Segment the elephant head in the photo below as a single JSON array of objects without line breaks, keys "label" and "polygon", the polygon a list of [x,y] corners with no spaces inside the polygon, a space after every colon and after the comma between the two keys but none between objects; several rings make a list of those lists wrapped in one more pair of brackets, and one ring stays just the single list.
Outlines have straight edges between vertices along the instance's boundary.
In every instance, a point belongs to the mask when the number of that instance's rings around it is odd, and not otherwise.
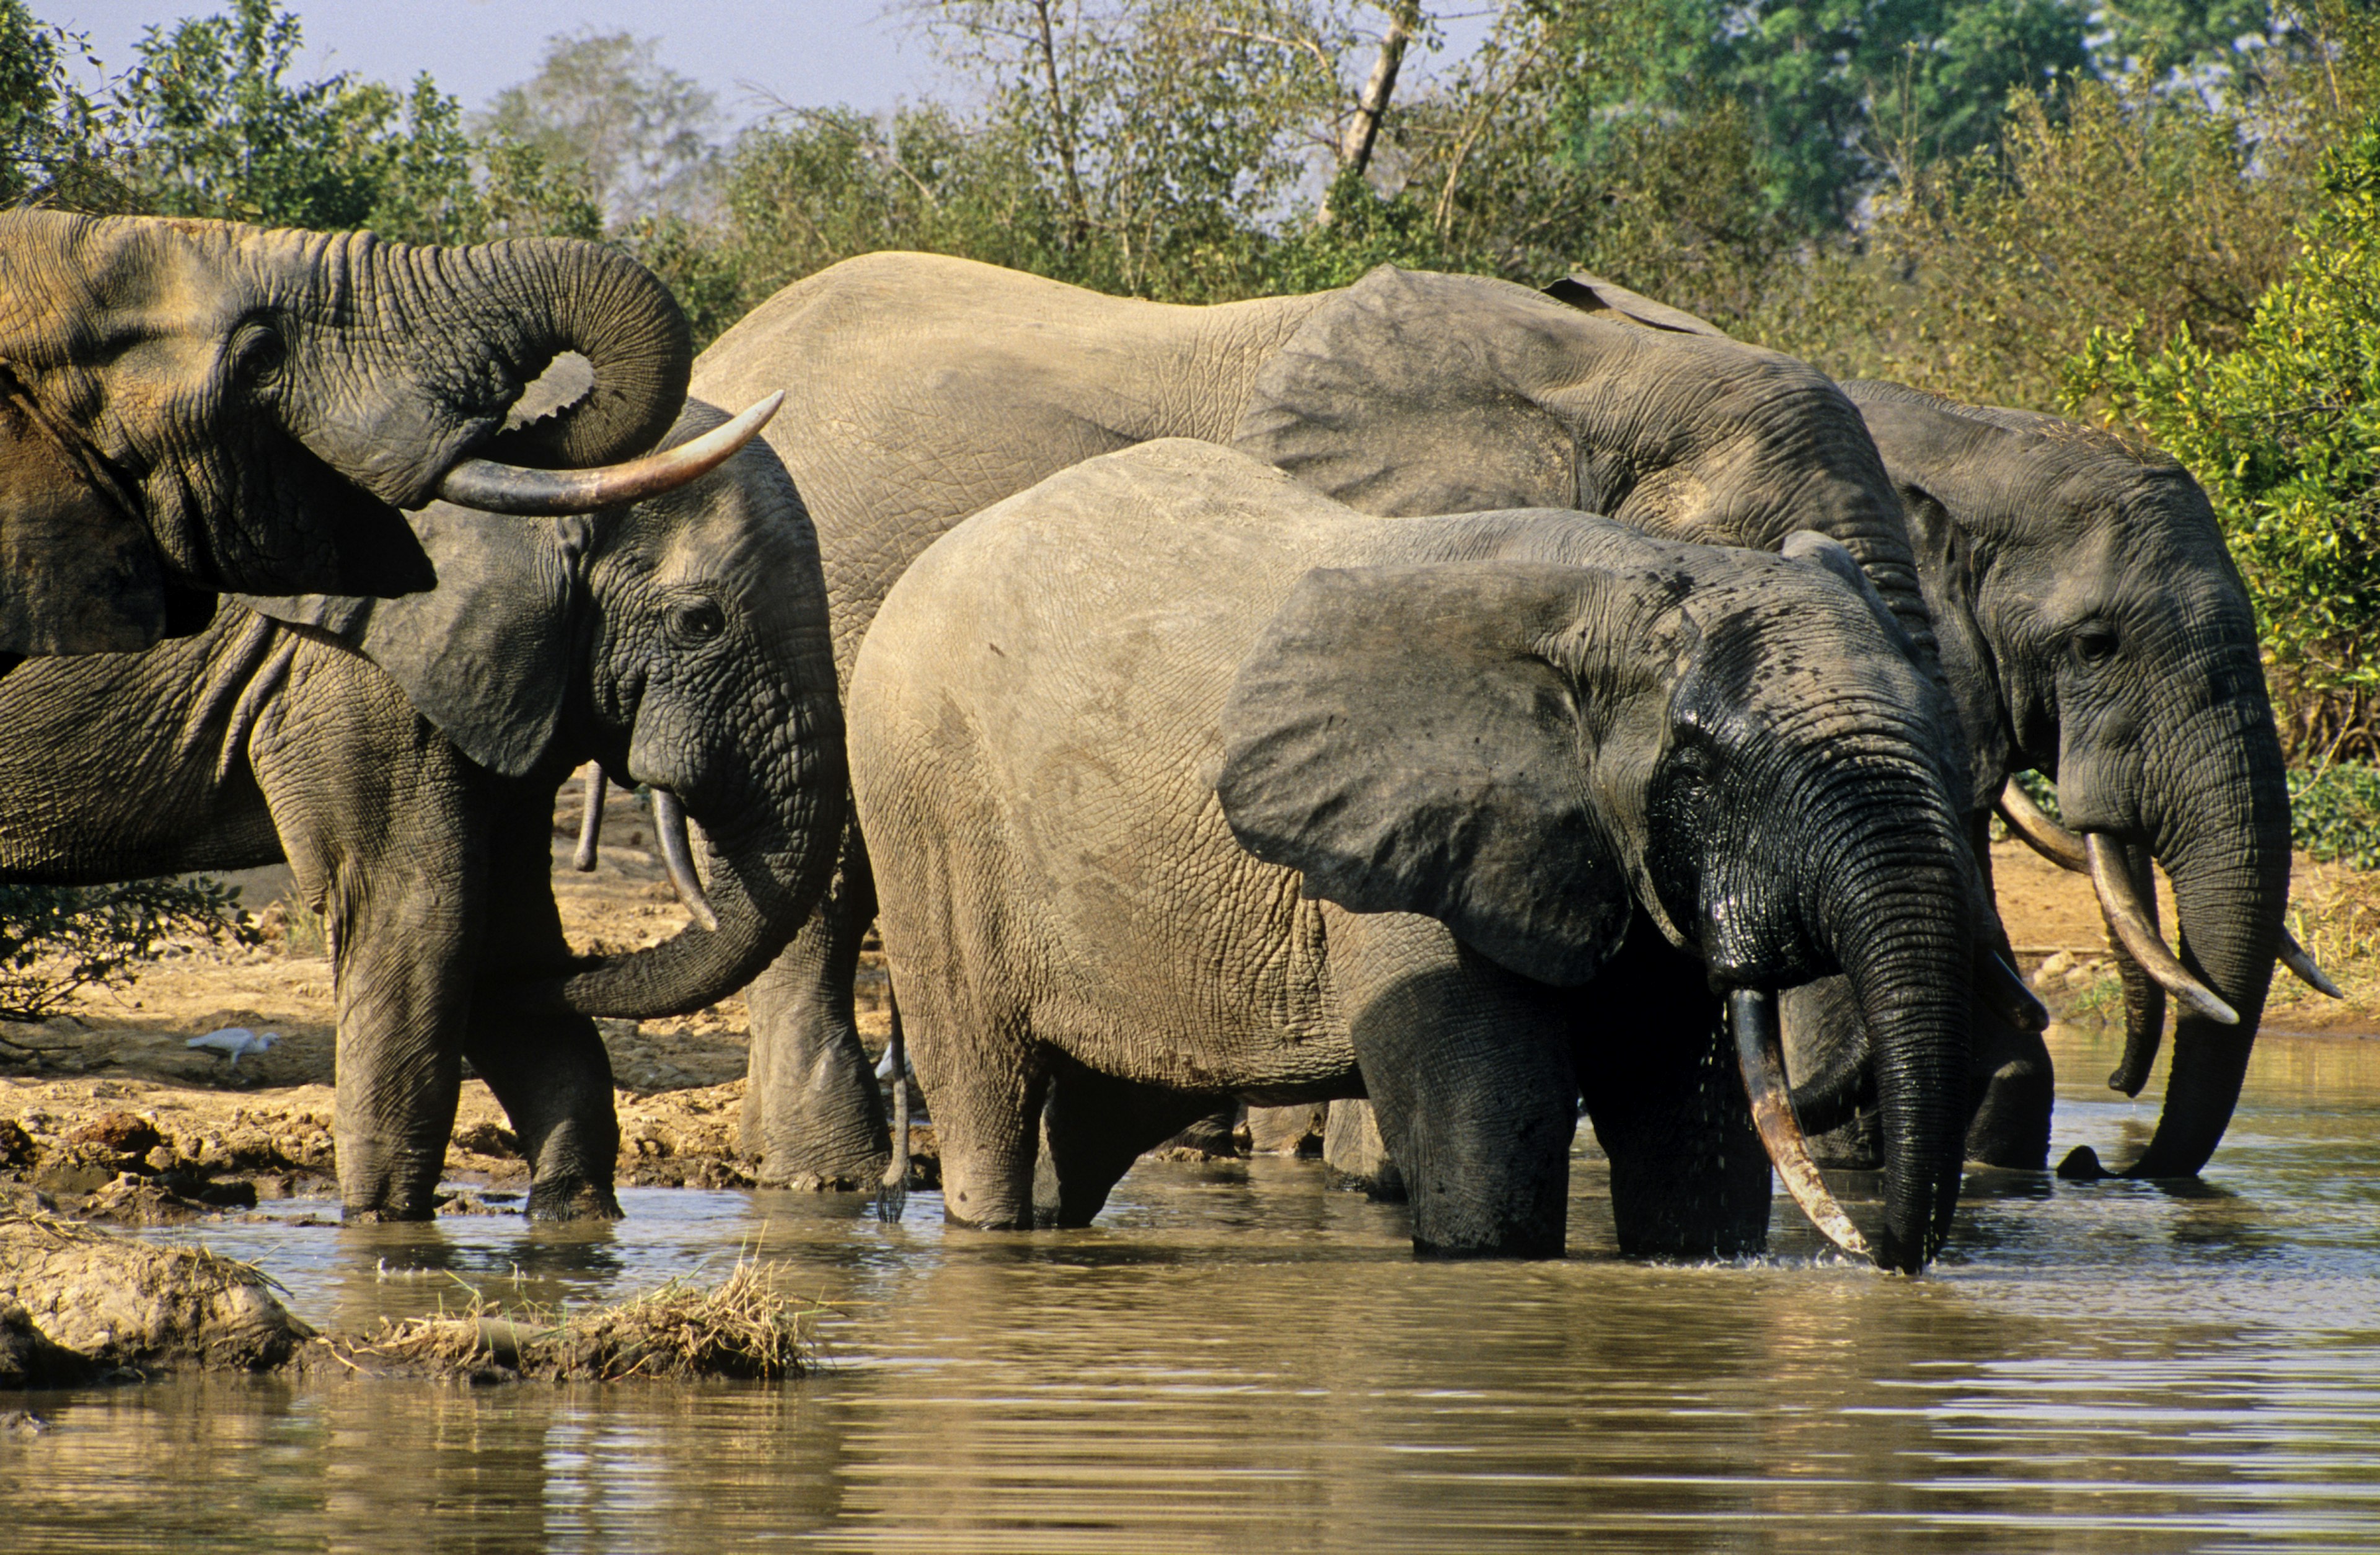
[{"label": "elephant head", "polygon": [[[695,925],[648,951],[589,959],[558,983],[508,996],[593,1015],[650,1019],[696,1010],[743,986],[782,948],[825,885],[847,803],[843,733],[815,532],[787,474],[768,444],[749,438],[712,472],[653,497],[544,524],[504,523],[441,502],[413,516],[412,528],[438,571],[435,589],[391,601],[349,597],[242,598],[247,608],[336,635],[390,673],[419,711],[474,761],[501,775],[559,774],[592,757],[613,777],[651,788],[665,853],[685,856],[686,815],[704,829],[710,876]],[[691,401],[668,441],[681,446],[720,431],[721,411]]]},{"label": "elephant head", "polygon": [[[1304,871],[1305,892],[1357,912],[1404,911],[1438,918],[1472,950],[1523,976],[1562,987],[1589,982],[1643,913],[1729,993],[1766,1143],[1814,1219],[1839,1215],[1802,1156],[1773,1065],[1775,990],[1842,971],[1876,1038],[1887,1174],[1885,1226],[1873,1253],[1885,1267],[1918,1270],[1938,1248],[1959,1194],[1974,881],[1942,757],[1949,743],[1923,694],[1923,679],[1870,604],[1824,567],[1783,557],[1666,543],[1598,523],[1606,541],[1590,565],[1521,550],[1473,562],[1315,571],[1302,580],[1242,666],[1225,708],[1219,798],[1238,840],[1258,857]],[[1546,532],[1573,533],[1594,522],[1568,516]]]},{"label": "elephant head", "polygon": [[[547,239],[449,249],[382,243],[370,235],[268,231],[222,222],[0,213],[0,655],[137,650],[207,618],[206,592],[399,594],[430,587],[431,565],[400,515],[444,490],[487,506],[554,514],[552,502],[507,503],[504,468],[598,466],[651,446],[681,409],[692,353],[685,319],[661,285],[633,261],[592,244]],[[557,413],[507,428],[507,412],[557,357],[576,351],[592,367],[593,387]]]},{"label": "elephant head", "polygon": [[[1870,426],[1910,514],[1935,589],[1938,626],[1959,694],[1997,725],[1995,779],[2029,767],[2055,776],[2063,819],[2082,839],[2027,826],[2052,852],[2090,871],[2127,953],[2129,1047],[2111,1085],[2138,1092],[2162,1034],[2163,1001],[2150,976],[2180,996],[2172,1072],[2155,1136],[2129,1176],[2192,1176],[2209,1159],[2235,1107],[2277,951],[2289,947],[2283,928],[2290,866],[2289,798],[2251,604],[2203,490],[2164,456],[2057,417],[1959,404],[1892,383],[1846,384]],[[2146,869],[2152,856],[2171,875],[2180,923],[2178,959],[2157,936]],[[2085,1148],[2060,1170],[2089,1176],[2098,1169]]]},{"label": "elephant head", "polygon": [[[1938,681],[1933,633],[1901,506],[1857,410],[1835,383],[1803,362],[1718,335],[1590,313],[1556,298],[1491,278],[1402,271],[1383,265],[1311,313],[1256,379],[1232,444],[1361,511],[1391,516],[1528,507],[1589,510],[1665,539],[1774,551],[1794,531],[1817,532],[1847,550],[1909,636],[1921,666]],[[1986,807],[1998,787],[1972,793],[1974,808]]]}]

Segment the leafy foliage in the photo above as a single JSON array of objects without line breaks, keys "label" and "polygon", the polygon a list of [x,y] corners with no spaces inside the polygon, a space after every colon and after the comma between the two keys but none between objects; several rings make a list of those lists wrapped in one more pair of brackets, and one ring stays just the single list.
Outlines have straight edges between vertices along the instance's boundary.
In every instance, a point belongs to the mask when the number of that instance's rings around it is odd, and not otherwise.
[{"label": "leafy foliage", "polygon": [[2275,666],[2318,716],[2293,731],[2301,748],[2324,735],[2332,747],[2352,737],[2366,751],[2375,740],[2370,711],[2380,693],[2380,662],[2367,647],[2380,621],[2380,119],[2332,155],[2322,173],[2323,202],[2298,230],[2301,248],[2284,277],[2264,295],[2231,350],[2204,343],[2186,326],[2158,349],[2145,322],[2094,333],[2069,371],[2069,396],[2078,404],[2096,398],[2176,454],[2209,491],[2262,618]]},{"label": "leafy foliage", "polygon": [[2380,870],[2380,768],[2341,763],[2319,771],[2292,771],[2289,780],[2294,845],[2319,860],[2343,862],[2362,870]]},{"label": "leafy foliage", "polygon": [[127,988],[138,978],[140,963],[152,960],[167,942],[182,938],[250,944],[260,942],[251,917],[238,906],[238,889],[202,878],[188,881],[165,879],[92,888],[0,885],[0,1019],[37,1022],[62,1012],[83,988]]}]

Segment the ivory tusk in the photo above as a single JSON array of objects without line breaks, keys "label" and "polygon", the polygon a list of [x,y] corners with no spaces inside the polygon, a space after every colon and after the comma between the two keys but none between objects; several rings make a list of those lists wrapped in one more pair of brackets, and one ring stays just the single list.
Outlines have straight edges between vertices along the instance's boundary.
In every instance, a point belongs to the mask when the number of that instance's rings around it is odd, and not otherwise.
[{"label": "ivory tusk", "polygon": [[652,789],[654,820],[665,868],[674,890],[697,923],[706,930],[717,930],[718,917],[704,893],[693,866],[685,811],[674,795],[665,788]]},{"label": "ivory tusk", "polygon": [[905,1033],[898,1008],[896,992],[888,985],[886,998],[891,1023],[885,1057],[891,1071],[892,1108],[892,1147],[888,1163],[880,1184],[877,1209],[880,1220],[898,1222],[904,1211],[911,1160],[911,1119]]},{"label": "ivory tusk", "polygon": [[2072,872],[2088,873],[2087,853],[2082,838],[2048,817],[2011,776],[2004,787],[1997,808],[2012,832],[2048,860]]},{"label": "ivory tusk", "polygon": [[2202,1014],[2225,1025],[2237,1025],[2240,1017],[2233,1008],[2186,970],[2164,942],[2143,906],[2119,843],[2102,832],[2091,832],[2084,837],[2090,877],[2108,924],[2124,948],[2154,980]]},{"label": "ivory tusk", "polygon": [[434,492],[444,500],[487,512],[527,516],[562,516],[641,499],[684,485],[717,467],[755,437],[782,404],[784,395],[780,390],[714,429],[679,445],[617,465],[574,470],[535,469],[476,458],[461,460],[440,480]]},{"label": "ivory tusk", "polygon": [[1873,1252],[1825,1184],[1809,1152],[1790,1104],[1773,993],[1742,988],[1730,992],[1727,1006],[1756,1130],[1792,1197],[1820,1232],[1847,1254],[1873,1259]]},{"label": "ivory tusk", "polygon": [[2285,926],[2282,930],[2278,958],[2285,966],[2310,987],[2332,999],[2344,1000],[2345,994],[2322,970]]},{"label": "ivory tusk", "polygon": [[591,764],[584,780],[583,810],[573,866],[577,872],[592,872],[596,868],[607,785],[606,774],[599,764]]},{"label": "ivory tusk", "polygon": [[[2053,863],[2077,873],[2088,873],[2087,851],[2082,837],[2047,817],[2012,778],[2006,784],[1997,808],[2014,834]],[[2329,997],[2343,1000],[2346,996],[2323,972],[2285,928],[2278,960],[2309,986]]]}]

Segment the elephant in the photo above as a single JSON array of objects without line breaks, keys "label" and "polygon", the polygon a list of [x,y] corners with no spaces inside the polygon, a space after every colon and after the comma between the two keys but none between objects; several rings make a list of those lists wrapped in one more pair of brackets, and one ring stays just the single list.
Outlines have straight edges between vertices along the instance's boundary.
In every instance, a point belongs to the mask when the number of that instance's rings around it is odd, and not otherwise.
[{"label": "elephant", "polygon": [[[1862,411],[1907,506],[1954,691],[1989,712],[1993,737],[1976,747],[1987,782],[2032,769],[2054,778],[2066,830],[2048,823],[2012,785],[2001,804],[2015,831],[2060,862],[2091,874],[2119,950],[2126,993],[2128,1047],[2109,1085],[2130,1096],[2141,1091],[2162,1037],[2168,991],[2178,1003],[2172,1069],[2155,1133],[2128,1177],[2194,1177],[2212,1157],[2235,1107],[2277,955],[2313,986],[2336,993],[2284,929],[2291,861],[2289,799],[2252,605],[2204,492],[2180,466],[2155,450],[2055,416],[1960,403],[1891,383],[1852,382],[1844,388]],[[2156,927],[2152,860],[2171,875],[2180,921],[2180,954],[2167,948]],[[2060,1174],[2088,1178],[2103,1172],[2087,1146],[2061,1162]]]},{"label": "elephant", "polygon": [[[431,587],[431,565],[398,513],[442,493],[481,508],[556,516],[623,499],[612,461],[650,449],[681,411],[692,354],[687,322],[663,286],[633,261],[592,243],[540,239],[456,249],[383,243],[369,233],[317,234],[196,220],[87,216],[19,209],[0,213],[0,669],[25,656],[137,650],[205,622],[217,592],[398,595]],[[592,368],[592,387],[544,417],[507,417],[558,355],[576,352]]]},{"label": "elephant", "polygon": [[[879,610],[848,686],[854,798],[880,881],[880,923],[913,1062],[935,1108],[948,1215],[978,1227],[1031,1224],[1037,1152],[1045,1136],[1062,1225],[1087,1223],[1136,1156],[1228,1094],[1272,1105],[1367,1093],[1405,1181],[1417,1253],[1560,1257],[1579,1097],[1609,1157],[1621,1248],[1635,1256],[1730,1257],[1765,1245],[1771,1156],[1819,1224],[1860,1247],[1793,1136],[1775,1052],[1775,990],[1840,970],[1856,987],[1876,1046],[1887,1148],[1879,1265],[1915,1273],[1937,1255],[1958,1197],[1975,885],[1960,815],[1963,773],[1896,621],[1834,541],[1803,532],[1779,556],[1660,540],[1592,515],[1540,509],[1387,520],[1356,512],[1247,455],[1191,440],[1161,440],[1079,464],[968,520],[912,564]],[[1727,1075],[1723,1004],[1748,1084]]]},{"label": "elephant", "polygon": [[[1168,435],[1239,447],[1362,511],[1382,516],[1522,507],[1589,508],[1668,538],[1773,549],[1797,529],[1826,534],[1855,559],[1912,642],[1932,698],[1948,708],[1904,514],[1856,409],[1833,383],[1803,362],[1721,339],[1648,332],[1503,281],[1380,268],[1340,291],[1192,308],[1119,298],[960,259],[887,252],[848,261],[784,289],[724,334],[695,364],[695,392],[736,403],[784,383],[791,397],[768,431],[818,522],[840,674],[844,682],[884,593],[930,542],[968,516],[1083,459]],[[864,841],[853,834],[821,909],[752,990],[753,1054],[743,1135],[766,1183],[870,1185],[886,1161],[888,1132],[852,1019],[852,974],[875,903]]]},{"label": "elephant", "polygon": [[[2276,955],[2313,988],[2338,993],[2285,929],[2290,837],[2285,770],[2267,696],[2252,606],[2203,489],[2160,451],[2059,417],[1967,404],[1881,380],[1846,383],[1908,512],[1924,591],[1981,790],[1994,790],[2012,831],[2064,867],[2093,874],[2123,976],[2128,1037],[2110,1087],[2137,1096],[2161,1041],[2168,991],[2180,1000],[2172,1081],[2152,1145],[2123,1175],[2187,1178],[2208,1161],[2235,1106]],[[2046,1167],[2054,1076],[2038,1038],[1978,1020],[1976,1102],[1968,1154],[1990,1165]],[[1821,1160],[1868,1165],[1868,1142],[1857,1127],[1824,1134],[1860,1101],[1859,1037],[1839,989],[1800,990],[1784,1023],[1793,1072],[1814,1076],[1795,1096]],[[1573,306],[1656,330],[1720,336],[1716,325],[1583,273],[1548,289]],[[2042,815],[2010,780],[2030,768],[2057,778],[2062,810],[2098,847]],[[2172,873],[2182,925],[2179,957],[2159,938],[2151,861]],[[2104,1171],[2087,1146],[2061,1163],[2061,1172],[2087,1180]]]},{"label": "elephant", "polygon": [[[815,537],[781,463],[757,440],[698,481],[625,505],[532,525],[433,504],[412,520],[439,587],[393,601],[320,596],[228,602],[207,629],[140,653],[30,661],[0,683],[0,878],[69,884],[286,860],[327,926],[338,1007],[335,1139],[340,1194],[350,1219],[405,1220],[430,1216],[467,1058],[507,1109],[532,1172],[532,1216],[611,1215],[617,1139],[610,1067],[590,1016],[652,1017],[700,1009],[744,984],[781,950],[824,888],[845,818],[847,778]],[[564,939],[551,886],[551,822],[558,787],[590,759],[620,780],[650,785],[661,840],[701,926],[640,952],[577,958]],[[686,861],[687,816],[707,834],[708,895]],[[674,436],[714,431],[722,413],[692,401]]]}]

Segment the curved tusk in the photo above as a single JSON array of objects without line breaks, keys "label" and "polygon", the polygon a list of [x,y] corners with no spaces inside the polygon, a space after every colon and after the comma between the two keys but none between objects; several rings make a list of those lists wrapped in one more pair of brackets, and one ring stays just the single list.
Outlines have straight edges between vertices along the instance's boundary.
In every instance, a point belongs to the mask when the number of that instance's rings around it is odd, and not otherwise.
[{"label": "curved tusk", "polygon": [[750,441],[771,418],[785,397],[779,390],[712,430],[676,446],[617,465],[575,470],[535,469],[476,458],[461,460],[438,481],[434,494],[449,502],[492,513],[528,516],[561,516],[638,500],[679,487],[713,469]]},{"label": "curved tusk", "polygon": [[1996,808],[2013,833],[2046,859],[2072,872],[2088,873],[2087,852],[2082,838],[2049,818],[2011,776],[2004,787]]},{"label": "curved tusk", "polygon": [[2050,1022],[2049,1010],[2023,981],[2021,975],[1989,943],[1978,946],[1976,967],[1976,990],[1987,1007],[2006,1023],[2026,1033],[2038,1034],[2046,1030]]},{"label": "curved tusk", "polygon": [[601,765],[592,763],[584,780],[583,808],[580,829],[573,861],[573,869],[578,872],[591,872],[596,869],[608,779]]},{"label": "curved tusk", "polygon": [[1792,1197],[1821,1233],[1846,1253],[1872,1259],[1872,1250],[1827,1186],[1809,1152],[1790,1105],[1774,995],[1759,990],[1737,989],[1728,995],[1729,1014],[1755,1123],[1766,1148]]},{"label": "curved tusk", "polygon": [[2227,1025],[2237,1025],[2240,1017],[2232,1007],[2191,974],[2165,944],[2142,905],[2120,844],[2105,833],[2092,832],[2084,835],[2090,877],[2107,922],[2122,946],[2152,978],[2203,1015]]},{"label": "curved tusk", "polygon": [[685,811],[675,796],[667,789],[656,787],[651,791],[655,822],[665,868],[674,890],[697,923],[706,930],[716,930],[720,921],[704,893],[693,866]]},{"label": "curved tusk", "polygon": [[2347,996],[2321,969],[2292,934],[2284,926],[2277,957],[2285,966],[2310,987],[2332,999],[2342,1000]]}]

